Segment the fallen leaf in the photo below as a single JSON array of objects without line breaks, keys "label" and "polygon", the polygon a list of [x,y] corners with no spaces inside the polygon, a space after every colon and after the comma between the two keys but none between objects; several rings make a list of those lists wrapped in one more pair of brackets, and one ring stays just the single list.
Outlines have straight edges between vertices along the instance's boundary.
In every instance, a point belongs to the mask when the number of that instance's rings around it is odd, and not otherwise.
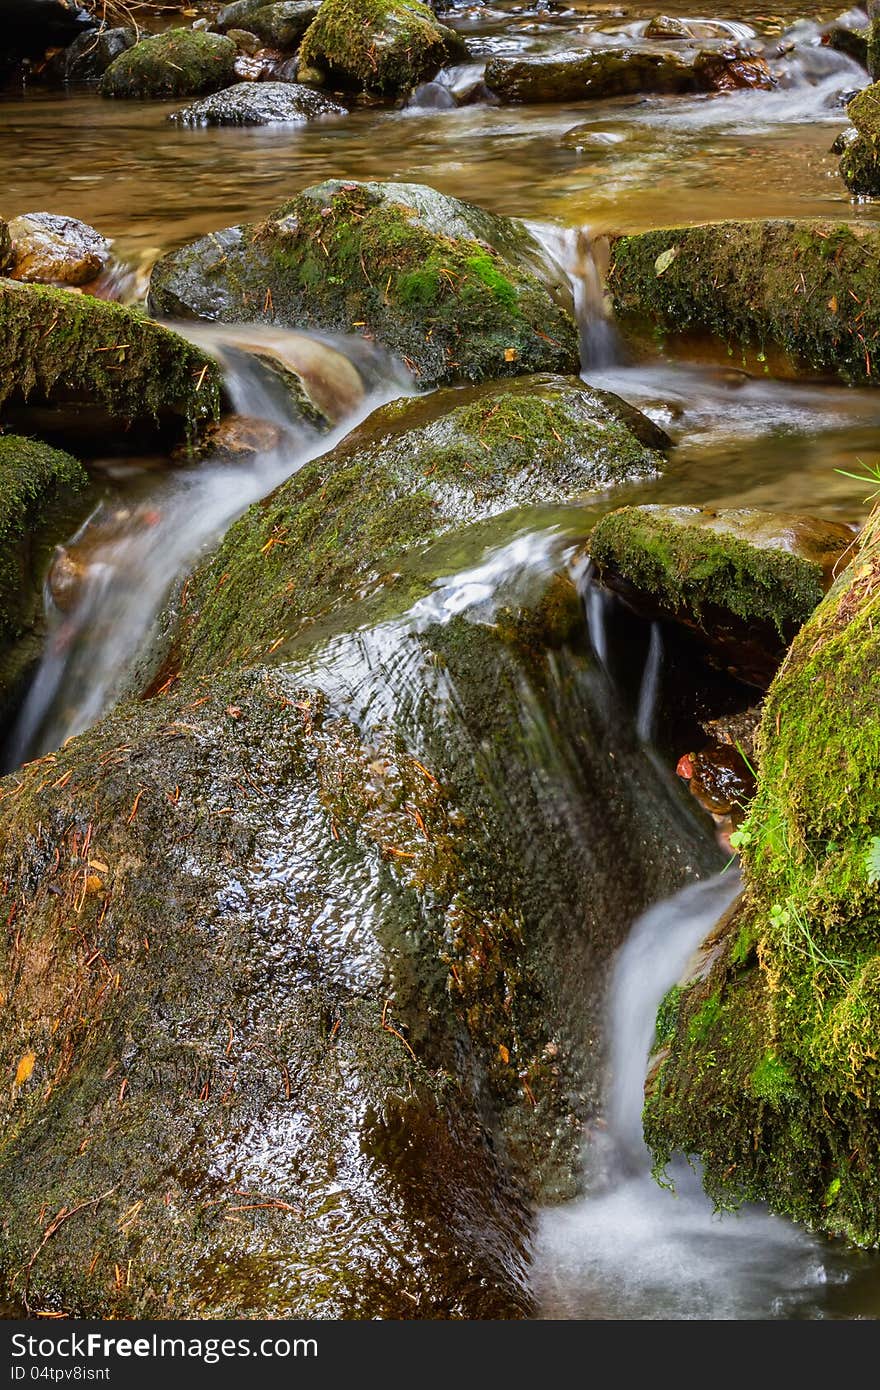
[{"label": "fallen leaf", "polygon": [[658,278],[666,272],[675,260],[679,252],[678,246],[674,245],[663,252],[658,256],[655,262],[655,273]]},{"label": "fallen leaf", "polygon": [[836,314],[838,311],[838,300],[836,295],[833,295],[828,302],[827,306],[831,313]]},{"label": "fallen leaf", "polygon": [[516,361],[518,357],[518,351],[514,348],[510,347],[504,350],[504,360],[508,362]]},{"label": "fallen leaf", "polygon": [[501,1061],[505,1065],[509,1063],[509,1051],[503,1044],[499,1044],[498,1050]]},{"label": "fallen leaf", "polygon": [[17,1068],[15,1080],[15,1086],[22,1086],[31,1076],[34,1069],[36,1058],[34,1052],[27,1052],[21,1059]]}]

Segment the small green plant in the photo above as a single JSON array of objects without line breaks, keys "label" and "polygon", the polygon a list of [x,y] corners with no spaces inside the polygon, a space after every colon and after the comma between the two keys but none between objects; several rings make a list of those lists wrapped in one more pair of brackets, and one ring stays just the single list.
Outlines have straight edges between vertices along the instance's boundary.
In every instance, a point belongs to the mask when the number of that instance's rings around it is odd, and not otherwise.
[{"label": "small green plant", "polygon": [[880,496],[880,463],[869,465],[864,464],[862,460],[857,461],[864,471],[860,473],[852,472],[842,469],[834,469],[838,474],[857,481],[875,485],[874,490],[863,499],[865,503],[873,501]]},{"label": "small green plant", "polygon": [[867,881],[870,886],[876,886],[880,881],[880,837],[874,836],[869,843],[865,852],[865,865]]},{"label": "small green plant", "polygon": [[752,843],[753,837],[752,833],[747,824],[743,824],[739,829],[731,833],[729,837],[729,843],[732,849],[738,852]]}]

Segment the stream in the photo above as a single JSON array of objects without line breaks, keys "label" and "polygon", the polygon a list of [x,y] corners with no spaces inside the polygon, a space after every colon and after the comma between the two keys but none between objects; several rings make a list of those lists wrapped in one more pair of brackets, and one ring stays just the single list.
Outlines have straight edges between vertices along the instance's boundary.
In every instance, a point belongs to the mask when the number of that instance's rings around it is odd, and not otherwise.
[{"label": "stream", "polygon": [[[772,375],[772,364],[741,361],[709,347],[623,346],[605,312],[594,244],[602,232],[729,217],[808,216],[878,221],[880,204],[851,203],[828,148],[844,121],[841,97],[864,80],[854,62],[817,44],[819,25],[840,12],[834,7],[782,0],[772,10],[750,2],[712,12],[746,37],[782,40],[777,89],[681,97],[632,97],[567,106],[505,107],[482,101],[447,109],[435,90],[399,110],[364,107],[337,124],[296,129],[188,130],[163,122],[176,103],[108,102],[89,92],[32,90],[0,96],[5,217],[42,208],[82,218],[108,234],[134,285],[159,254],[219,227],[257,218],[306,185],[331,177],[422,182],[495,211],[523,217],[570,278],[579,321],[583,378],[637,406],[666,430],[674,443],[664,477],[620,487],[585,510],[517,517],[476,533],[403,620],[333,636],[320,655],[322,677],[362,722],[377,719],[403,699],[425,696],[414,667],[407,668],[406,635],[465,612],[479,622],[532,574],[568,568],[582,595],[584,637],[606,707],[632,727],[653,784],[676,790],[663,716],[667,661],[659,625],[641,624],[637,640],[577,563],[577,547],[594,519],[611,506],[648,502],[803,510],[855,524],[866,515],[865,485],[842,475],[876,459],[880,405],[877,391]],[[875,1257],[816,1237],[755,1207],[719,1216],[701,1190],[698,1172],[680,1160],[669,1172],[671,1187],[655,1183],[641,1133],[642,1090],[658,1004],[739,887],[735,868],[690,886],[640,917],[613,963],[607,1002],[607,1073],[602,1111],[584,1136],[582,1194],[540,1213],[532,1256],[532,1284],[539,1317],[576,1319],[880,1317],[880,1272]],[[134,458],[89,459],[100,500],[70,546],[90,546],[89,573],[71,607],[61,610],[47,585],[48,634],[42,660],[3,747],[4,771],[52,750],[91,725],[138,685],[168,593],[243,511],[340,439],[379,405],[414,390],[405,367],[358,341],[315,336],[315,347],[349,362],[364,383],[362,397],[323,435],[286,411],[255,362],[254,344],[284,349],[284,333],[250,325],[250,347],[240,351],[229,328],[177,326],[219,357],[235,411],[276,425],[277,441],[244,463],[212,460],[177,470]],[[454,93],[476,83],[488,57],[640,33],[652,13],[689,14],[686,4],[576,4],[561,10],[497,0],[486,7],[457,5],[444,18],[471,42],[471,61],[431,84]],[[565,815],[567,770],[537,738],[548,799]]]}]

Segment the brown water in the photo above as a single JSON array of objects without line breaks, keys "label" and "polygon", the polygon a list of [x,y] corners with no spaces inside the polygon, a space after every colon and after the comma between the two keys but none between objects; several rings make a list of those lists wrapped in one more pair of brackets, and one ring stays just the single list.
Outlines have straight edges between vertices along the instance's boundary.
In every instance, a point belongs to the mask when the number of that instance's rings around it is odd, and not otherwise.
[{"label": "brown water", "polygon": [[[0,98],[0,175],[4,216],[46,209],[83,218],[114,238],[118,255],[139,264],[212,229],[260,217],[297,190],[328,177],[415,181],[534,222],[598,228],[639,228],[736,216],[817,216],[872,221],[880,217],[880,204],[851,202],[828,147],[845,122],[840,95],[865,81],[859,68],[815,45],[816,25],[837,15],[838,8],[786,2],[769,6],[749,3],[714,11],[711,16],[753,26],[757,42],[777,44],[798,20],[788,53],[771,57],[779,89],[708,97],[625,99],[560,106],[510,107],[476,104],[449,111],[361,107],[342,120],[303,129],[186,130],[165,122],[178,103],[112,103],[87,92],[29,91]],[[818,382],[777,380],[766,365],[726,357],[707,347],[696,360],[678,350],[586,373],[593,383],[611,388],[651,413],[676,441],[665,478],[613,498],[806,510],[853,521],[864,515],[869,486],[841,476],[877,459],[880,393]],[[756,1220],[711,1268],[718,1285],[747,1285],[773,1232],[776,1253],[766,1266],[767,1302],[733,1298],[717,1316],[879,1316],[880,1284],[872,1262]],[[536,1279],[549,1313],[564,1316],[681,1316],[648,1281],[615,1300],[613,1280],[630,1277],[601,1256],[595,1205],[545,1222]],[[513,4],[455,9],[450,20],[471,41],[474,78],[488,55],[542,46],[600,41],[654,13],[694,14],[683,0],[651,5],[577,5],[557,14]],[[647,1260],[646,1223],[659,1234],[649,1247],[665,1270],[670,1259],[687,1263],[707,1242],[708,1213],[669,1242],[668,1206],[645,1205],[641,1194],[610,1212],[611,1246],[630,1224],[640,1237],[628,1247],[635,1262]],[[585,1242],[599,1250],[599,1266],[582,1267]],[[696,1315],[713,1317],[713,1288],[709,1287]]]}]

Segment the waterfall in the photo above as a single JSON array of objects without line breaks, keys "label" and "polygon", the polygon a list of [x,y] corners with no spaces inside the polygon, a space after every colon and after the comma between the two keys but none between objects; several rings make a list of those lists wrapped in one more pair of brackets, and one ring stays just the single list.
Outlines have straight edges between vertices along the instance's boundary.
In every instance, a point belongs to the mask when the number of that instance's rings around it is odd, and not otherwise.
[{"label": "waterfall", "polygon": [[606,367],[620,362],[622,350],[605,291],[605,280],[608,264],[608,244],[606,238],[593,232],[589,227],[562,227],[551,224],[528,223],[529,229],[552,262],[567,279],[570,285],[574,311],[579,333],[581,370]]}]

